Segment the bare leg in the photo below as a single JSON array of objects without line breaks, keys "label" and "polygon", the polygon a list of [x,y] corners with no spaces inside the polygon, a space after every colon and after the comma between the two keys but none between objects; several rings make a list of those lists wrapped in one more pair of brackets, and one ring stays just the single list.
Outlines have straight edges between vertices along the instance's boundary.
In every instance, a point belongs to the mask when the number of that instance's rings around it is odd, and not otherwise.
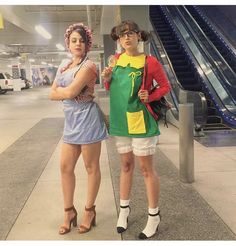
[{"label": "bare leg", "polygon": [[159,178],[153,166],[153,156],[141,156],[143,157],[138,157],[139,159],[140,167],[144,178],[146,189],[147,196],[148,200],[148,215],[148,220],[146,226],[143,231],[139,234],[139,238],[141,239],[145,239],[151,237],[157,232],[158,226],[160,222],[160,217],[159,213],[158,204],[160,189],[160,185]]},{"label": "bare leg", "polygon": [[129,152],[129,153],[122,154],[120,155],[121,159],[121,163],[120,184],[120,208],[119,215],[117,223],[117,232],[120,233],[124,232],[127,228],[128,217],[130,212],[129,203],[131,188],[132,188],[133,172],[135,164],[134,163],[134,157],[133,152]]},{"label": "bare leg", "polygon": [[[98,192],[100,185],[101,179],[101,175],[99,162],[101,150],[101,141],[96,143],[83,145],[81,146],[82,154],[85,166],[88,176],[88,182],[87,195],[86,208],[90,208],[94,205]],[[86,227],[89,228],[92,220],[94,217],[94,212],[92,211],[85,211],[84,214],[81,224]]]},{"label": "bare leg", "polygon": [[[61,179],[62,187],[64,202],[64,208],[69,208],[73,206],[74,193],[75,187],[75,176],[74,171],[76,163],[79,157],[81,152],[80,147],[81,146],[77,145],[63,143],[61,153],[61,161],[60,165],[61,173]],[[75,213],[72,209],[71,211],[65,212],[64,215],[64,222],[63,226],[67,228],[69,228],[69,223],[71,219],[75,216]],[[60,229],[60,232],[63,232],[63,229]]]},{"label": "bare leg", "polygon": [[130,153],[121,154],[120,156],[121,160],[121,164],[120,183],[120,199],[124,200],[128,200],[130,197],[131,187],[132,189],[133,172],[135,164],[134,163],[134,157],[133,152],[129,152]]},{"label": "bare leg", "polygon": [[158,204],[160,189],[160,183],[159,178],[153,166],[153,157],[152,155],[150,156],[139,156],[138,158],[140,166],[141,171],[144,178],[146,189],[148,201],[149,208],[155,208],[159,205]]}]

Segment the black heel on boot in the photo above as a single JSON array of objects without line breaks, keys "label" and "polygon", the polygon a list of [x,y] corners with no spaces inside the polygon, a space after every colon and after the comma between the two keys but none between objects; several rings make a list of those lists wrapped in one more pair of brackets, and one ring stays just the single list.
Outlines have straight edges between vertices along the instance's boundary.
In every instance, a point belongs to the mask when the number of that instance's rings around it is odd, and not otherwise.
[{"label": "black heel on boot", "polygon": [[[127,230],[127,226],[126,228],[119,226],[117,226],[117,231],[118,233],[122,233],[126,231]],[[129,205],[125,206],[120,206],[120,208],[126,209],[124,208],[129,208],[129,215],[131,211],[131,209]],[[128,223],[128,216],[127,218],[127,225]]]},{"label": "black heel on boot", "polygon": [[149,236],[149,237],[142,232],[140,233],[138,237],[140,238],[138,239],[142,239],[142,240],[150,238],[154,236],[158,231],[158,230],[161,220],[160,210],[159,209],[158,213],[154,214],[150,214],[149,212],[149,216],[159,216],[160,218],[160,222],[159,222],[155,231],[153,235]]}]

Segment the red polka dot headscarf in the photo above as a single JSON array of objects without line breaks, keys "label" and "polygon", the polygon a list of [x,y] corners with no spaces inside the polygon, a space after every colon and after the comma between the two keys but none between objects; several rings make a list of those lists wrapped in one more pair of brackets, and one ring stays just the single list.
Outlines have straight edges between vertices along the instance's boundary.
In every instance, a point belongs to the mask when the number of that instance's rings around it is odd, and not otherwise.
[{"label": "red polka dot headscarf", "polygon": [[79,33],[83,39],[85,43],[86,47],[86,53],[91,49],[92,43],[92,33],[90,29],[82,23],[77,23],[70,25],[67,29],[64,35],[65,41],[65,45],[66,43],[67,48],[69,48],[69,39],[72,32],[75,31]]}]

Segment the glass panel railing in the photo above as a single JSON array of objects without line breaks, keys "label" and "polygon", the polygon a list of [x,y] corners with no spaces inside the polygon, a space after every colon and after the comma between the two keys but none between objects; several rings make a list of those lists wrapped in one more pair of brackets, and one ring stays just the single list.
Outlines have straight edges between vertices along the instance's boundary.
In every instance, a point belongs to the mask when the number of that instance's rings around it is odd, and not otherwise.
[{"label": "glass panel railing", "polygon": [[227,92],[225,88],[222,84],[218,74],[212,69],[212,65],[209,60],[204,50],[205,49],[201,43],[200,40],[197,40],[197,37],[193,37],[189,32],[183,22],[179,15],[177,8],[174,6],[169,6],[171,7],[167,7],[167,12],[169,12],[176,27],[182,36],[185,41],[186,39],[188,47],[190,51],[195,58],[198,63],[199,67],[199,74],[204,73],[205,77],[206,77],[208,82],[208,86],[212,88],[211,89],[215,91],[219,98],[228,110],[230,111],[235,108],[235,104],[230,92],[227,89]]},{"label": "glass panel railing", "polygon": [[236,91],[236,75],[235,73],[229,65],[224,58],[205,34],[202,30],[198,24],[189,12],[184,6],[180,6],[176,9],[178,9],[180,15],[186,20],[186,24],[194,37],[197,37],[199,41],[200,40],[202,45],[207,56],[208,54],[208,58],[215,73],[218,73],[219,76],[225,83],[226,88],[232,96],[235,103]]}]

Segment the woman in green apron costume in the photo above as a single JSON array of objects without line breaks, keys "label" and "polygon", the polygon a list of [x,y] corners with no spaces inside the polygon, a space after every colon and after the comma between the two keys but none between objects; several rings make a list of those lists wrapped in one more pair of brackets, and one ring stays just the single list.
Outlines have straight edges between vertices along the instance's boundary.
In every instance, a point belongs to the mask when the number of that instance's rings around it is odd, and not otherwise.
[{"label": "woman in green apron costume", "polygon": [[[150,56],[146,59],[146,55],[138,51],[138,45],[139,41],[147,41],[149,36],[147,32],[140,30],[137,24],[131,21],[123,21],[120,25],[113,27],[111,31],[111,36],[114,41],[118,41],[124,50],[122,54],[116,55],[116,61],[113,67],[106,67],[102,73],[106,89],[110,89],[110,123],[109,134],[115,137],[117,149],[121,157],[120,190],[120,210],[117,225],[117,233],[123,233],[128,228],[128,217],[130,213],[130,195],[132,184],[133,172],[135,164],[134,161],[134,155],[138,159],[140,167],[145,183],[148,201],[148,218],[147,223],[143,231],[139,235],[140,239],[150,238],[156,234],[160,221],[160,211],[158,205],[160,187],[159,178],[153,166],[153,155],[155,152],[157,142],[157,138],[160,133],[157,123],[144,104],[160,98],[170,91],[170,86],[163,69],[160,63],[155,58]],[[146,78],[147,89],[141,89],[142,82],[145,64],[147,60],[148,72]],[[155,94],[151,93],[152,79],[158,81],[159,87]]]},{"label": "woman in green apron costume", "polygon": [[150,137],[155,136],[160,134],[157,123],[140,99],[137,95],[141,85],[144,66],[145,60],[145,55],[143,54],[133,57],[124,53],[120,55],[120,56],[113,70],[113,75],[112,82],[110,86],[110,125],[109,134],[113,136],[121,136],[141,138],[146,137]]}]

